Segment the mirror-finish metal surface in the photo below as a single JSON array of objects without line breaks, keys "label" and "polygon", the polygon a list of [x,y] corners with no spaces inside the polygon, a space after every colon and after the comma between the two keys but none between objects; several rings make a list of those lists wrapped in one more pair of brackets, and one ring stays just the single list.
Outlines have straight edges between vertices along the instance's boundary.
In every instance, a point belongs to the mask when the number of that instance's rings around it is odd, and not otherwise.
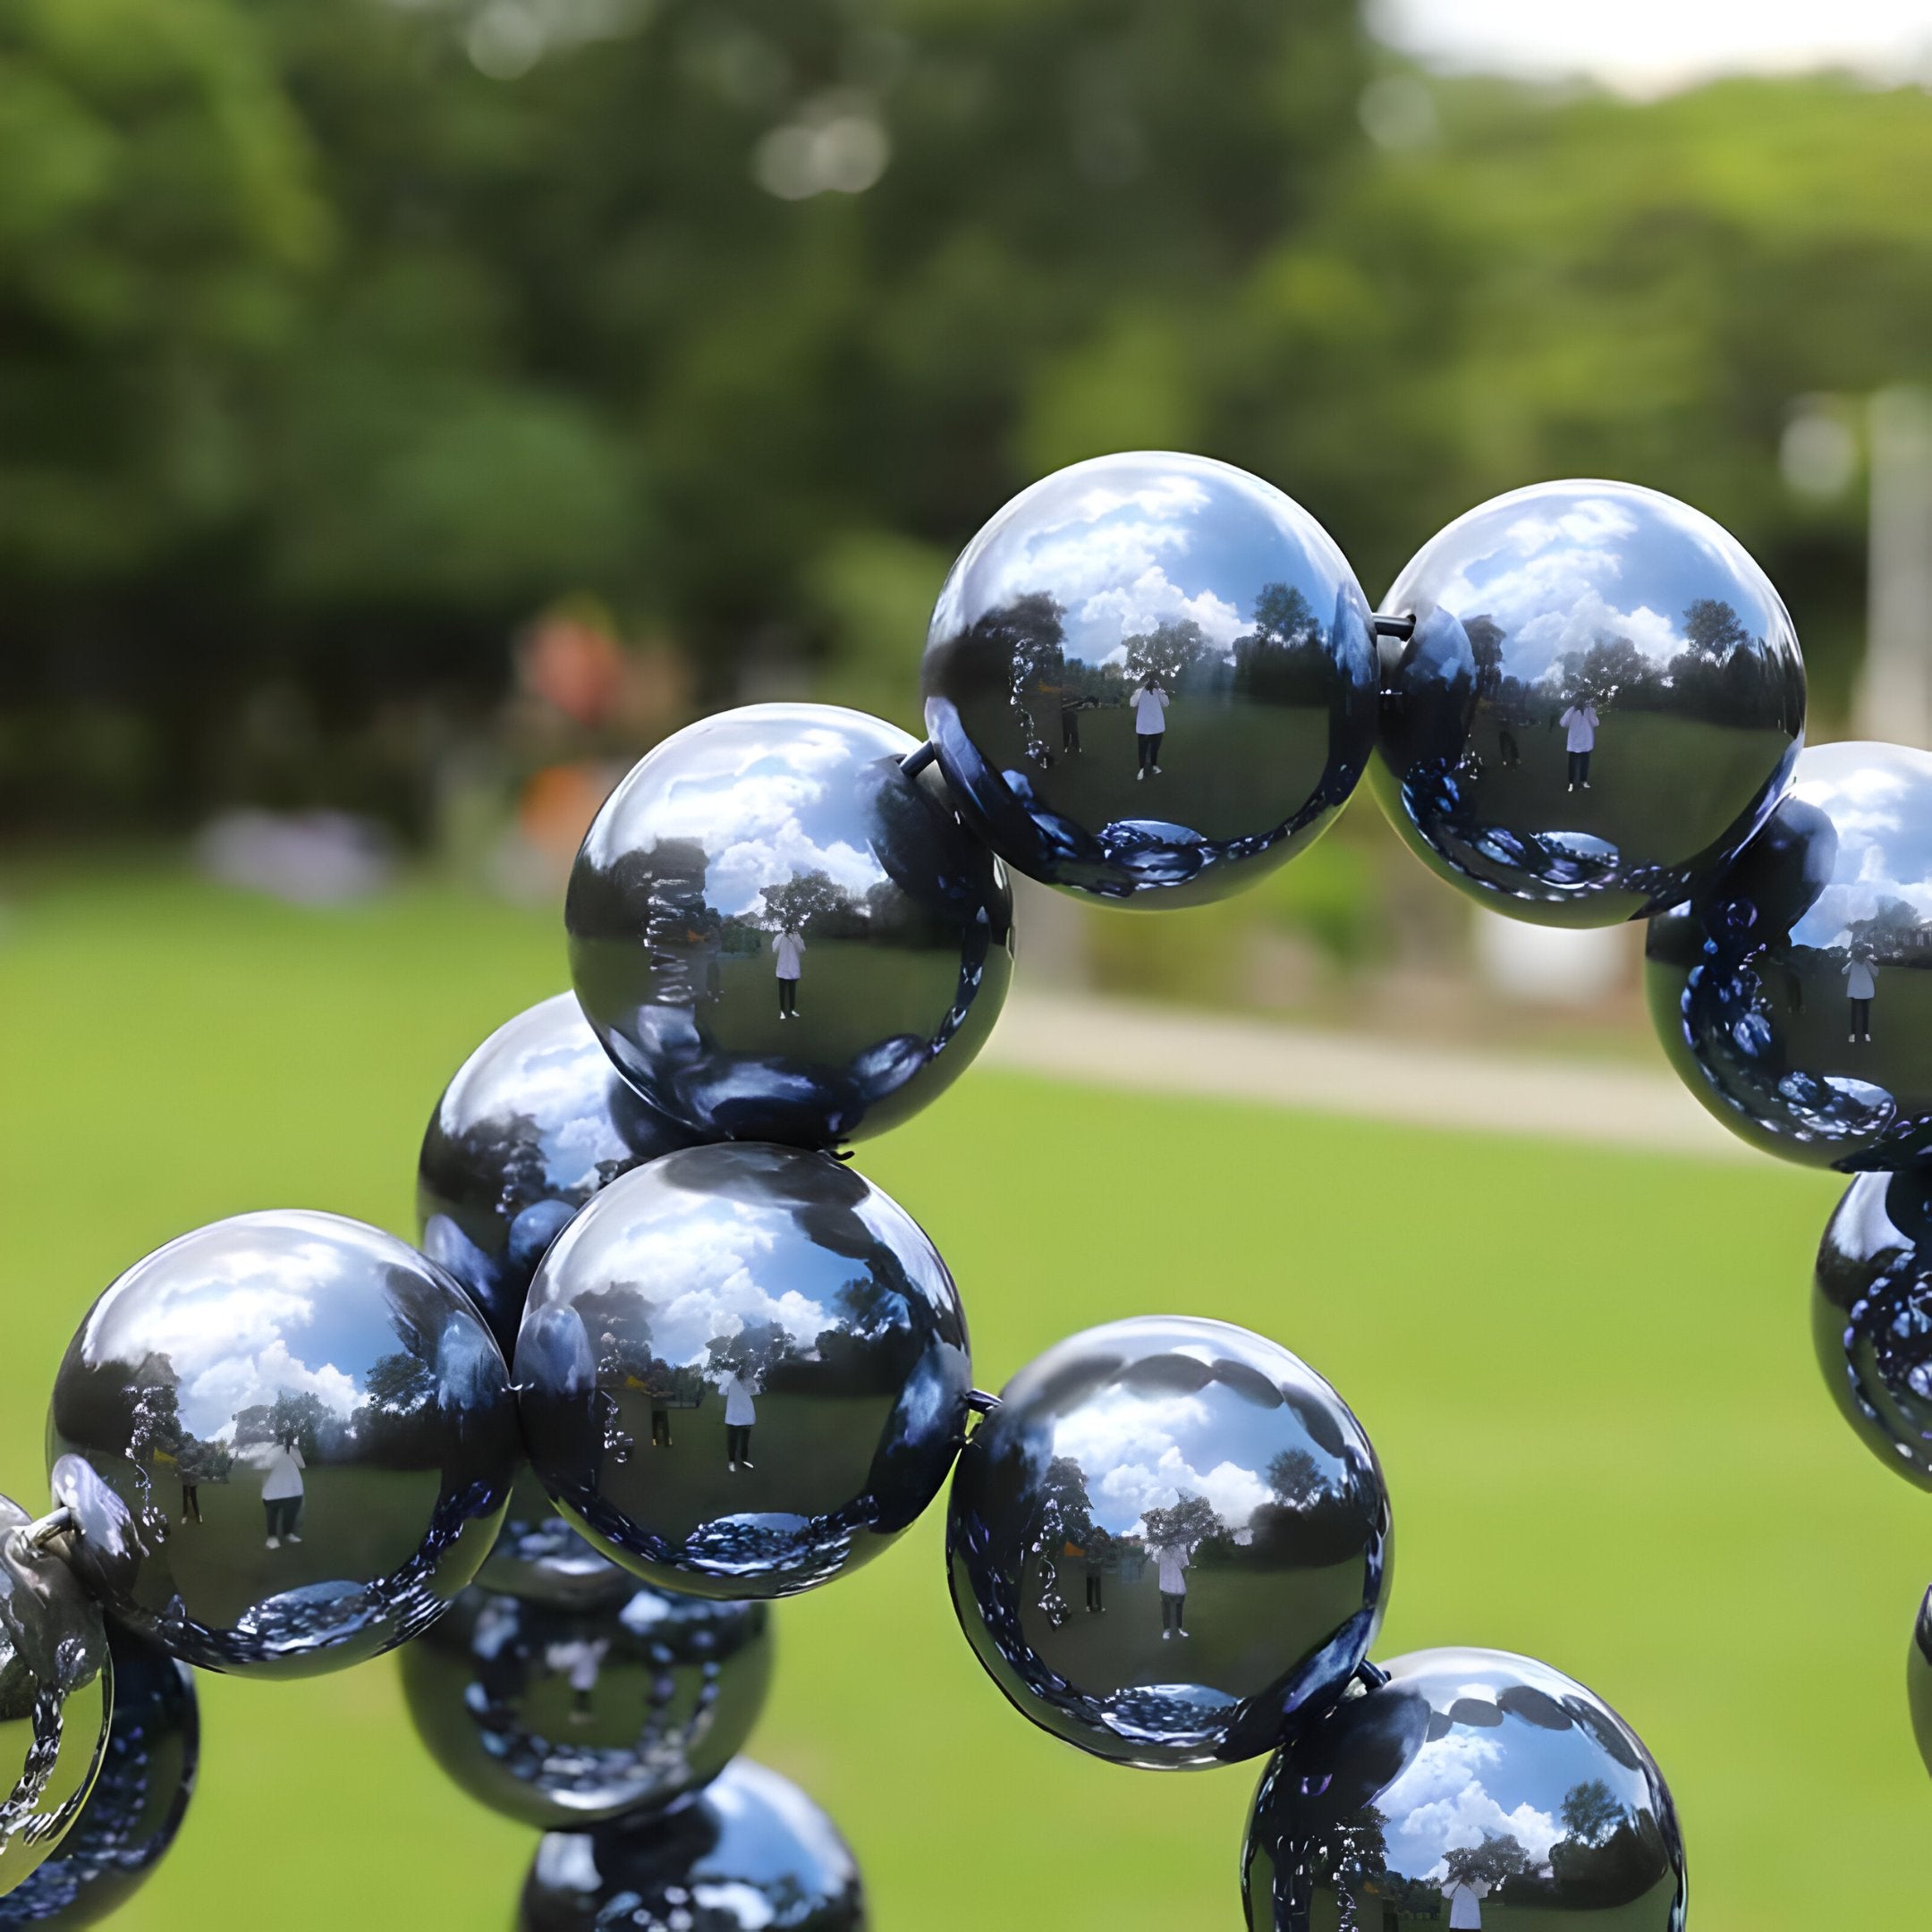
[{"label": "mirror-finish metal surface", "polygon": [[479,1803],[539,1828],[578,1828],[627,1814],[667,1809],[716,1776],[743,1746],[762,1706],[772,1670],[768,1611],[763,1603],[716,1603],[627,1580],[627,1594],[614,1603],[573,1609],[535,1604],[470,1587],[445,1617],[398,1653],[402,1684],[418,1733],[443,1771]]},{"label": "mirror-finish metal surface", "polygon": [[691,1137],[651,1108],[619,1074],[568,993],[532,1006],[493,1032],[463,1064],[442,1094],[425,1134],[419,1162],[418,1208],[422,1250],[456,1279],[478,1304],[506,1356],[513,1352],[530,1280],[552,1239],[598,1188],[633,1165],[690,1143]]},{"label": "mirror-finish metal surface", "polygon": [[1672,1063],[1706,1108],[1754,1147],[1794,1161],[1850,1172],[1897,1169],[1932,1152],[1932,754],[1880,743],[1839,743],[1807,750],[1797,763],[1791,792],[1744,852],[1698,896],[1652,920],[1647,941],[1647,990],[1653,1021]]},{"label": "mirror-finish metal surface", "polygon": [[1273,1748],[1290,1716],[1319,1708],[1337,1696],[1365,1655],[1382,1614],[1392,1555],[1388,1498],[1379,1467],[1361,1427],[1327,1383],[1281,1346],[1227,1324],[1188,1318],[1147,1318],[1113,1323],[1065,1340],[1019,1372],[963,1451],[953,1486],[946,1537],[952,1595],[962,1628],[986,1669],[1021,1713],[1057,1736],[1106,1759],[1148,1768],[1188,1768],[1251,1758]]},{"label": "mirror-finish metal surface", "polygon": [[1631,1932],[1684,1932],[1686,1902],[1684,1854],[1670,1793],[1643,1744],[1606,1704],[1572,1680],[1528,1658],[1489,1650],[1446,1649],[1419,1652],[1389,1664],[1390,1682],[1356,1692],[1292,1737],[1266,1769],[1253,1806],[1241,1868],[1250,1932],[1305,1932],[1340,1926],[1388,1932],[1424,1926],[1460,1932],[1552,1932],[1576,1925]]},{"label": "mirror-finish metal surface", "polygon": [[13,1890],[55,1852],[72,1828],[105,1757],[113,1704],[113,1666],[101,1614],[65,1562],[49,1551],[33,1552],[15,1536],[34,1520],[11,1499],[0,1496],[0,1896]]},{"label": "mirror-finish metal surface", "polygon": [[1918,1169],[1862,1175],[1854,1180],[1827,1224],[1818,1257],[1812,1294],[1813,1337],[1819,1362],[1835,1401],[1860,1438],[1889,1467],[1923,1488],[1932,1489],[1932,1175]]},{"label": "mirror-finish metal surface", "polygon": [[1916,1738],[1928,1772],[1932,1774],[1932,1589],[1928,1589],[1919,1612],[1909,1659],[1909,1701]]},{"label": "mirror-finish metal surface", "polygon": [[1345,558],[1314,518],[1270,484],[1224,463],[1178,453],[1137,452],[1099,457],[1052,474],[1014,498],[981,530],[954,564],[933,614],[921,672],[927,727],[949,784],[979,835],[1016,869],[1046,883],[1115,902],[1162,908],[1203,902],[1243,889],[1312,842],[1347,801],[1367,764],[1376,725],[1377,658],[1367,602]]},{"label": "mirror-finish metal surface", "polygon": [[47,1433],[55,1493],[80,1519],[74,1563],[114,1617],[182,1660],[205,1668],[275,1677],[309,1674],[361,1662],[418,1633],[471,1580],[496,1531],[521,1450],[504,1359],[474,1306],[446,1275],[395,1237],[335,1215],[285,1209],[230,1217],[180,1237],[134,1265],[97,1301],[69,1347],[55,1383]]},{"label": "mirror-finish metal surface", "polygon": [[71,1830],[50,1858],[0,1902],[0,1928],[33,1926],[71,1929],[97,1923],[121,1908],[148,1877],[176,1837],[194,1791],[199,1746],[198,1707],[191,1668],[112,1623],[106,1632],[113,1666],[113,1712],[101,1770]]},{"label": "mirror-finish metal surface", "polygon": [[525,1463],[517,1473],[499,1533],[477,1575],[475,1588],[562,1608],[580,1608],[626,1597],[636,1587],[636,1578],[602,1555],[559,1513],[533,1470]]},{"label": "mirror-finish metal surface", "polygon": [[767,1145],[737,1144],[684,1149],[619,1178],[593,1199],[549,1250],[532,1286],[515,1362],[530,1463],[565,1517],[606,1555],[658,1585],[716,1597],[784,1597],[819,1585],[869,1559],[911,1523],[942,1487],[964,1431],[971,1376],[964,1313],[942,1259],[910,1216],[853,1170],[824,1155]]},{"label": "mirror-finish metal surface", "polygon": [[728,1138],[821,1148],[885,1131],[929,1103],[968,1065],[992,1029],[1012,974],[1012,902],[1008,882],[992,855],[965,831],[936,772],[908,777],[899,762],[918,747],[896,727],[854,711],[817,705],[757,705],[708,718],[673,735],[633,768],[597,814],[573,869],[565,907],[572,979],[585,1015],[622,1071],[653,1106],[702,1140]]},{"label": "mirror-finish metal surface", "polygon": [[550,1833],[543,1838],[526,1881],[517,1923],[521,1932],[866,1932],[867,1909],[857,1862],[830,1820],[804,1793],[776,1774],[741,1758],[685,1806],[631,1828],[618,1823],[588,1833]]},{"label": "mirror-finish metal surface", "polygon": [[1580,479],[1531,486],[1481,504],[1440,531],[1405,566],[1382,608],[1416,620],[1413,636],[1386,651],[1382,721],[1370,784],[1403,841],[1439,876],[1496,911],[1556,926],[1603,926],[1648,913],[1693,892],[1751,835],[1780,797],[1802,739],[1806,698],[1802,660],[1788,612],[1767,578],[1734,538],[1701,513],[1654,490]]}]

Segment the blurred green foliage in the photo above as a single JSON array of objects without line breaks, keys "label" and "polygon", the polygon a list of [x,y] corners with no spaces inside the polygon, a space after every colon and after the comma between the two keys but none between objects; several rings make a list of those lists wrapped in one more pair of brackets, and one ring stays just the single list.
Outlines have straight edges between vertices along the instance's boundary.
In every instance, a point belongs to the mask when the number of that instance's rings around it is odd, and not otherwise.
[{"label": "blurred green foliage", "polygon": [[165,823],[260,790],[420,816],[408,772],[501,697],[513,627],[557,596],[589,592],[689,657],[705,705],[781,675],[908,721],[922,614],[952,553],[992,509],[1039,470],[1104,449],[1155,443],[1202,448],[1269,475],[1328,521],[1375,594],[1431,529],[1487,494],[1548,474],[1606,472],[1671,488],[1733,525],[1792,601],[1827,706],[1846,693],[1862,609],[1862,504],[1792,496],[1775,459],[1792,399],[1926,375],[1932,352],[1932,208],[1908,191],[1932,156],[1932,100],[1827,80],[1725,84],[1646,106],[1479,81],[1411,83],[1410,123],[1357,110],[1385,60],[1337,0],[0,0],[0,814],[10,826]]}]

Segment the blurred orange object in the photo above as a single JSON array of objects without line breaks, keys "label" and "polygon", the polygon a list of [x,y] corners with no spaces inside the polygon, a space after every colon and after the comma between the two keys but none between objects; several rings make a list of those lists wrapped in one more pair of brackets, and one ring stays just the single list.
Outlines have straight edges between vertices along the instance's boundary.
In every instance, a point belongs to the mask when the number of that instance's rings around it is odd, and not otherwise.
[{"label": "blurred orange object", "polygon": [[609,716],[624,691],[625,659],[608,621],[586,606],[562,606],[538,618],[523,638],[517,655],[520,678],[527,690],[583,725],[595,725]]},{"label": "blurred orange object", "polygon": [[533,774],[521,789],[517,806],[517,828],[527,844],[546,855],[567,860],[574,856],[593,818],[622,775],[622,768],[598,761],[547,766]]}]

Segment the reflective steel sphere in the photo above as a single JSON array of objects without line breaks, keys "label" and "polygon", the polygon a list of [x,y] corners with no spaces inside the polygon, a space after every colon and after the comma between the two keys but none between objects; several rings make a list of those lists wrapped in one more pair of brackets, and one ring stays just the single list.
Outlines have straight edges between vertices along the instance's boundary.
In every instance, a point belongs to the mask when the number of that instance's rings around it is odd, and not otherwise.
[{"label": "reflective steel sphere", "polygon": [[793,1784],[751,1761],[739,1759],[687,1805],[631,1827],[621,1822],[588,1833],[550,1833],[542,1840],[522,1892],[518,1932],[614,1932],[618,1927],[665,1932],[864,1932],[868,1916],[857,1862],[828,1818]]},{"label": "reflective steel sphere", "polygon": [[818,705],[761,705],[725,713],[678,732],[633,768],[597,814],[572,871],[566,903],[572,979],[585,1014],[614,1060],[648,1101],[698,1138],[767,1140],[818,1148],[885,1131],[934,1099],[974,1057],[996,1018],[1011,973],[1011,891],[995,860],[962,827],[936,773],[909,777],[900,765],[916,743],[895,727],[858,713]]},{"label": "reflective steel sphere", "polygon": [[54,1853],[12,1892],[0,1896],[0,1928],[32,1926],[72,1928],[95,1924],[119,1909],[140,1887],[175,1839],[195,1784],[199,1737],[196,1693],[190,1668],[111,1623],[106,1634],[113,1666],[113,1711],[101,1771],[75,1821]]},{"label": "reflective steel sphere", "polygon": [[445,1089],[424,1137],[419,1165],[418,1208],[423,1250],[454,1276],[477,1302],[506,1356],[513,1352],[530,1279],[554,1236],[599,1187],[633,1165],[690,1142],[691,1137],[648,1106],[619,1074],[584,1020],[573,996],[565,993],[547,1000],[507,1021],[477,1048]]},{"label": "reflective steel sphere", "polygon": [[475,1588],[562,1608],[581,1608],[628,1597],[637,1585],[631,1573],[608,1560],[561,1516],[527,1463],[519,1470],[499,1533],[476,1577]]},{"label": "reflective steel sphere", "polygon": [[1345,558],[1312,516],[1272,486],[1232,466],[1193,455],[1143,452],[1103,456],[1054,473],[1012,500],[973,539],[955,563],[933,614],[921,671],[927,726],[947,780],[973,828],[1013,867],[1043,882],[1114,901],[1168,908],[1222,898],[1252,883],[1313,841],[1349,799],[1374,742],[1377,660],[1367,602]]},{"label": "reflective steel sphere", "polygon": [[47,1428],[55,1493],[79,1518],[74,1563],[114,1618],[184,1661],[207,1668],[269,1676],[307,1675],[364,1661],[423,1630],[473,1577],[496,1533],[520,1453],[514,1407],[502,1356],[473,1305],[447,1275],[395,1237],[337,1216],[294,1210],[241,1215],[181,1236],[134,1265],[97,1300],[69,1347],[55,1380]]},{"label": "reflective steel sphere", "polygon": [[627,1580],[628,1594],[617,1602],[578,1609],[533,1604],[472,1587],[460,1596],[449,1614],[399,1653],[403,1687],[418,1733],[442,1770],[476,1800],[521,1822],[544,1828],[575,1827],[672,1805],[716,1776],[744,1744],[764,1700],[772,1666],[767,1610],[762,1603],[714,1603]]},{"label": "reflective steel sphere", "polygon": [[1777,591],[1740,544],[1704,514],[1659,493],[1620,483],[1564,480],[1514,491],[1474,509],[1430,538],[1395,580],[1383,608],[1416,620],[1412,638],[1388,654],[1373,788],[1398,832],[1430,869],[1496,911],[1556,926],[1597,927],[1647,914],[1700,887],[1762,822],[1783,792],[1803,736],[1806,680],[1795,633]]},{"label": "reflective steel sphere", "polygon": [[1243,1854],[1244,1898],[1250,1932],[1308,1932],[1310,1927],[1546,1928],[1574,1923],[1631,1932],[1684,1932],[1686,1897],[1684,1853],[1669,1792],[1644,1745],[1607,1705],[1573,1681],[1535,1661],[1496,1651],[1441,1648],[1397,1659],[1381,1688],[1349,1695],[1318,1721],[1297,1730],[1267,1768],[1255,1800]]},{"label": "reflective steel sphere", "polygon": [[74,1825],[105,1757],[113,1699],[113,1666],[101,1614],[65,1562],[49,1551],[35,1552],[19,1535],[34,1519],[13,1501],[0,1496],[0,1902],[55,1853]]},{"label": "reflective steel sphere", "polygon": [[1885,1463],[1923,1488],[1932,1488],[1932,1174],[1910,1169],[1891,1174],[1864,1174],[1854,1180],[1828,1223],[1818,1257],[1812,1301],[1814,1342],[1826,1380],[1840,1409],[1861,1438]]},{"label": "reflective steel sphere", "polygon": [[1920,1609],[1909,1660],[1909,1699],[1915,1734],[1928,1772],[1932,1772],[1932,1589],[1928,1590]]},{"label": "reflective steel sphere", "polygon": [[681,1150],[623,1176],[595,1198],[554,1244],[534,1280],[515,1360],[530,1463],[564,1514],[606,1554],[652,1582],[714,1597],[784,1597],[827,1581],[875,1555],[918,1516],[943,1485],[963,1431],[970,1376],[965,1318],[945,1264],[915,1222],[858,1174],[826,1156],[769,1145],[733,1144]]},{"label": "reflective steel sphere", "polygon": [[1652,1017],[1672,1063],[1708,1111],[1755,1147],[1792,1160],[1850,1172],[1895,1169],[1932,1152],[1932,755],[1884,744],[1839,743],[1807,750],[1798,761],[1791,791],[1757,837],[1700,894],[1654,919],[1648,931],[1647,983]]},{"label": "reflective steel sphere", "polygon": [[979,1660],[1021,1714],[1067,1741],[1110,1760],[1152,1769],[1201,1767],[1257,1756],[1277,1743],[1286,1720],[1335,1699],[1362,1659],[1380,1621],[1392,1556],[1388,1497],[1375,1454],[1359,1423],[1331,1387],[1284,1348],[1228,1324],[1185,1318],[1148,1318],[1113,1323],[1063,1341],[1020,1371],[964,1450],[953,1484],[947,1537],[953,1600]]}]

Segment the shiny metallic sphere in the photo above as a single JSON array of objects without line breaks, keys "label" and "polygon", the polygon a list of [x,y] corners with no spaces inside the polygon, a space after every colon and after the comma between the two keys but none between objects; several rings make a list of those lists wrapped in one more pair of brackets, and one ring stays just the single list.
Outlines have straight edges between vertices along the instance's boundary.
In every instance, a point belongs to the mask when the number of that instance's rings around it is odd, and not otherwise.
[{"label": "shiny metallic sphere", "polygon": [[113,1699],[113,1664],[101,1614],[67,1563],[50,1549],[36,1550],[20,1535],[34,1520],[13,1501],[0,1496],[0,1902],[56,1852],[73,1828],[106,1757]]},{"label": "shiny metallic sphere", "polygon": [[1821,1368],[1836,1404],[1860,1436],[1886,1465],[1923,1488],[1932,1489],[1932,1175],[1911,1168],[1894,1174],[1862,1174],[1853,1181],[1826,1228],[1814,1274],[1812,1305],[1814,1341]]},{"label": "shiny metallic sphere", "polygon": [[54,1490],[81,1524],[72,1552],[81,1576],[121,1624],[198,1667],[268,1676],[307,1675],[364,1661],[419,1632],[471,1580],[496,1534],[520,1453],[514,1407],[502,1356],[476,1308],[446,1275],[395,1237],[337,1216],[294,1210],[242,1215],[189,1233],[136,1263],[97,1300],[68,1348],[55,1383],[47,1431]]},{"label": "shiny metallic sphere", "polygon": [[946,1539],[954,1609],[981,1663],[1022,1716],[1094,1755],[1147,1768],[1190,1768],[1251,1758],[1274,1748],[1288,1722],[1333,1702],[1363,1658],[1382,1615],[1392,1557],[1388,1496],[1372,1447],[1356,1419],[1326,1382],[1280,1345],[1221,1322],[1169,1316],[1118,1321],[1063,1341],[1020,1371],[962,1453],[952,1488]]},{"label": "shiny metallic sphere", "polygon": [[735,1139],[824,1148],[886,1130],[936,1097],[978,1053],[996,1019],[1011,975],[1012,896],[996,860],[964,830],[936,772],[909,777],[900,764],[918,746],[897,728],[854,711],[814,705],[757,705],[710,717],[674,734],[631,771],[597,814],[572,870],[566,905],[572,976],[584,1013],[613,1059],[647,1100],[697,1140]]},{"label": "shiny metallic sphere", "polygon": [[1652,920],[1647,940],[1647,990],[1653,1021],[1672,1064],[1706,1108],[1752,1146],[1793,1161],[1849,1172],[1895,1170],[1932,1154],[1932,754],[1877,743],[1839,743],[1806,750],[1796,765],[1791,789],[1756,838],[1699,894]]},{"label": "shiny metallic sphere", "polygon": [[527,1462],[517,1473],[499,1534],[477,1574],[474,1588],[559,1608],[583,1608],[625,1598],[636,1589],[636,1579],[597,1550],[560,1514]]},{"label": "shiny metallic sphere", "polygon": [[690,1142],[691,1137],[649,1106],[616,1071],[571,995],[564,993],[531,1007],[496,1030],[471,1054],[444,1091],[429,1123],[420,1150],[417,1198],[422,1249],[471,1294],[506,1356],[513,1352],[530,1277],[554,1236],[601,1185],[636,1165]]},{"label": "shiny metallic sphere", "polygon": [[944,1262],[910,1216],[856,1172],[823,1154],[752,1142],[684,1149],[627,1174],[598,1194],[555,1241],[533,1282],[515,1360],[530,1462],[563,1515],[605,1555],[657,1585],[715,1597],[785,1597],[826,1582],[877,1555],[920,1513],[943,1485],[963,1433],[971,1375],[964,1317]]},{"label": "shiny metallic sphere", "polygon": [[398,1654],[404,1691],[419,1734],[441,1769],[477,1801],[523,1823],[547,1829],[572,1828],[668,1809],[715,1777],[741,1749],[762,1707],[772,1668],[767,1609],[762,1603],[716,1603],[625,1580],[628,1589],[616,1600],[579,1608],[537,1604],[470,1587],[438,1623]]},{"label": "shiny metallic sphere", "polygon": [[1669,1791],[1644,1745],[1606,1704],[1572,1680],[1531,1659],[1489,1650],[1440,1648],[1396,1659],[1380,1688],[1351,1693],[1325,1716],[1296,1731],[1267,1767],[1254,1801],[1241,1867],[1250,1932],[1307,1932],[1312,1927],[1495,1928],[1615,1925],[1619,1932],[1684,1932],[1686,1902],[1684,1852]]},{"label": "shiny metallic sphere", "polygon": [[111,1623],[106,1631],[113,1668],[113,1710],[101,1770],[80,1813],[53,1854],[12,1891],[0,1896],[0,1926],[72,1928],[96,1924],[120,1909],[148,1877],[178,1834],[194,1790],[199,1749],[199,1718],[193,1674],[188,1666]]},{"label": "shiny metallic sphere", "polygon": [[522,1893],[517,1932],[614,1932],[618,1927],[663,1932],[866,1932],[867,1909],[857,1862],[828,1818],[793,1784],[750,1760],[740,1758],[685,1806],[632,1826],[622,1821],[591,1832],[551,1832],[541,1841]]},{"label": "shiny metallic sphere", "polygon": [[1402,839],[1437,875],[1497,912],[1555,926],[1596,927],[1648,914],[1700,888],[1765,819],[1783,793],[1804,733],[1805,675],[1795,632],[1776,589],[1735,539],[1704,514],[1660,493],[1622,483],[1563,480],[1517,490],[1471,510],[1432,538],[1406,566],[1383,603],[1386,614],[1415,620],[1412,637],[1387,651],[1374,791]]},{"label": "shiny metallic sphere", "polygon": [[927,728],[967,820],[1006,862],[1036,879],[1101,899],[1162,908],[1205,902],[1242,889],[1314,841],[1350,797],[1372,749],[1376,708],[1376,654],[1366,599],[1345,558],[1312,516],[1267,482],[1199,455],[1140,452],[1098,457],[1047,476],[1004,506],[959,555],[934,610],[921,673]]}]

